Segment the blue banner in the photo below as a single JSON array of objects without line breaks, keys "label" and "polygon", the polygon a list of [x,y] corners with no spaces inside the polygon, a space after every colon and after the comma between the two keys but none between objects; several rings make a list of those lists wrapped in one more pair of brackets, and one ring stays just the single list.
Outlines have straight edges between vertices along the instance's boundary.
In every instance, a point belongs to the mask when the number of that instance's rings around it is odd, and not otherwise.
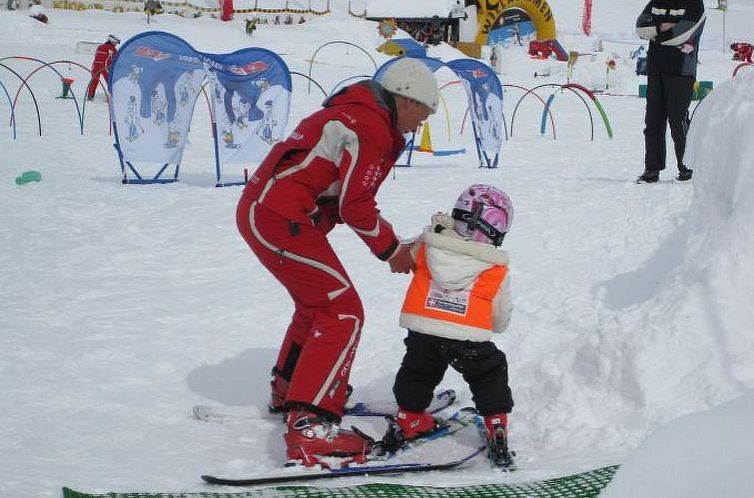
[{"label": "blue banner", "polygon": [[497,76],[489,66],[475,59],[464,58],[448,62],[447,66],[456,73],[463,83],[469,99],[472,121],[482,157],[486,166],[491,167],[496,165],[504,134],[503,121],[503,97],[502,86]]},{"label": "blue banner", "polygon": [[127,161],[180,164],[195,104],[200,92],[208,92],[216,137],[217,157],[220,163],[248,163],[263,158],[274,143],[283,138],[289,113],[292,87],[290,73],[284,61],[271,51],[260,48],[246,48],[230,54],[211,54],[200,52],[179,37],[163,32],[148,32],[135,36],[126,42],[112,64],[109,83],[113,116],[122,158]]}]

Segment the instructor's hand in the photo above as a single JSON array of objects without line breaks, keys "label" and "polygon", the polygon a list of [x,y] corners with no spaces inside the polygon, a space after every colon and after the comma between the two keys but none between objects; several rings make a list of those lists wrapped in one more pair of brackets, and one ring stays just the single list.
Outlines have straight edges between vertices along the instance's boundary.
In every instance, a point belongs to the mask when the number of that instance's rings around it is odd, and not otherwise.
[{"label": "instructor's hand", "polygon": [[410,244],[400,244],[396,251],[388,261],[392,273],[408,273],[413,270],[415,267],[413,259],[411,255],[411,248]]}]

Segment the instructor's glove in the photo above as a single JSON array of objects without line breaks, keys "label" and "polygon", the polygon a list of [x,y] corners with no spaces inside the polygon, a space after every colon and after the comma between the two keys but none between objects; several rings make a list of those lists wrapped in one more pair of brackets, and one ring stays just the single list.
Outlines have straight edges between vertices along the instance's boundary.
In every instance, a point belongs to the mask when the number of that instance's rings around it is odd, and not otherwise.
[{"label": "instructor's glove", "polygon": [[388,260],[390,267],[392,273],[408,273],[415,269],[415,265],[411,253],[411,248],[410,244],[400,244],[395,252]]}]

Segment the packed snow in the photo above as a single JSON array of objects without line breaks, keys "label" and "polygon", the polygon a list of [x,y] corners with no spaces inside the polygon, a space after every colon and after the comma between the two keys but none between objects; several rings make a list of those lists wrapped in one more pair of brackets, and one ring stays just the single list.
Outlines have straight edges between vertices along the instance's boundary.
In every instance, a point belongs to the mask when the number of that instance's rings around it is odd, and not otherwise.
[{"label": "packed snow", "polygon": [[[594,141],[590,141],[590,116],[578,97],[560,92],[551,107],[557,134],[539,132],[542,103],[530,97],[520,104],[511,138],[503,143],[499,169],[479,169],[460,84],[442,90],[447,107],[429,120],[435,149],[465,147],[467,154],[441,157],[417,152],[410,168],[397,168],[378,195],[382,213],[406,239],[419,233],[436,210],[449,210],[460,191],[473,182],[499,185],[512,197],[516,215],[504,245],[510,256],[514,314],[509,330],[494,340],[507,355],[515,406],[511,419],[511,446],[518,452],[519,472],[493,473],[481,458],[459,471],[411,476],[411,484],[446,486],[517,482],[553,477],[624,462],[605,497],[751,496],[746,463],[752,460],[750,420],[754,419],[754,315],[751,304],[754,278],[753,123],[754,69],[744,67],[732,81],[731,42],[751,40],[754,0],[731,1],[723,33],[723,14],[710,1],[697,79],[713,81],[715,89],[701,104],[695,103],[687,157],[695,172],[692,182],[676,183],[673,153],[658,185],[635,185],[643,166],[643,100],[636,96],[640,82],[629,54],[640,45],[632,24],[645,1],[594,2],[593,37],[580,34],[581,2],[550,0],[562,45],[582,53],[570,79],[596,90],[616,135],[611,140],[593,107]],[[214,154],[207,107],[199,102],[177,185],[123,186],[103,95],[86,105],[83,136],[72,100],[60,99],[61,81],[52,71],[40,71],[28,80],[40,105],[41,137],[29,92],[19,91],[15,140],[10,126],[0,133],[0,353],[0,492],[19,498],[58,496],[63,485],[87,491],[215,491],[197,478],[204,473],[243,475],[279,468],[283,459],[282,423],[266,412],[269,373],[293,307],[287,294],[259,264],[236,232],[234,213],[240,187],[215,188]],[[148,27],[143,14],[47,9],[48,26],[28,17],[25,11],[0,11],[0,57],[23,56],[90,65],[92,55],[76,48],[79,41],[101,43],[110,32],[124,39],[149,29],[172,32],[203,52],[226,53],[256,45],[279,53],[293,71],[312,75],[328,93],[350,77],[372,74],[388,57],[374,50],[383,42],[374,23],[348,16],[345,2],[336,2],[332,14],[297,25],[263,25],[249,38],[241,15],[228,24],[209,18],[153,17]],[[410,277],[391,274],[348,229],[340,227],[331,237],[364,300],[366,321],[351,380],[356,399],[387,399],[404,350],[397,315]],[[521,46],[502,48],[501,83],[528,87],[566,81],[566,63],[531,60]],[[289,129],[318,107],[325,95],[295,76]],[[241,410],[247,417],[224,424],[199,423],[188,415],[196,403]],[[479,441],[469,433],[436,449],[422,448],[421,458],[463,454]],[[10,96],[0,93],[0,115],[6,118],[20,81],[0,65],[0,79]],[[72,63],[60,63],[57,70],[76,79],[72,89],[82,99],[87,75]],[[461,376],[449,371],[442,385],[457,390],[461,407],[472,402]],[[29,60],[3,59],[0,63],[26,77],[39,66]],[[328,486],[410,481],[400,477],[343,479]],[[523,92],[510,86],[504,95],[507,124]],[[450,46],[429,48],[429,55],[447,61],[464,56]],[[15,179],[29,169],[41,172],[41,181],[17,186]],[[311,60],[316,47],[337,39],[363,47],[375,61],[350,45],[330,45]],[[383,428],[378,421],[347,419],[377,436]],[[448,70],[439,71],[441,85],[455,80]],[[691,493],[693,482],[708,494]]]}]

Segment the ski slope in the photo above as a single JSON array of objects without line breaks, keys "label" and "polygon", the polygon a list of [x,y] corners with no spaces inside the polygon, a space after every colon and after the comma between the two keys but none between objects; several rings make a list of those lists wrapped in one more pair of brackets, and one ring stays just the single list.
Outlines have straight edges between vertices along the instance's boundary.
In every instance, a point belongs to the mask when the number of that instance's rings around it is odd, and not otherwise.
[{"label": "ski slope", "polygon": [[[511,196],[516,214],[505,244],[510,256],[514,315],[508,332],[494,339],[507,356],[516,409],[511,416],[511,442],[522,470],[508,476],[491,472],[482,459],[457,472],[411,476],[411,484],[457,486],[544,479],[626,461],[606,496],[631,496],[631,485],[656,486],[654,496],[681,497],[678,482],[731,483],[729,497],[753,495],[744,462],[750,461],[754,348],[751,303],[754,281],[751,120],[754,71],[744,68],[732,83],[731,41],[751,41],[754,0],[732,0],[723,35],[722,13],[709,8],[700,57],[699,79],[714,81],[716,89],[697,109],[688,146],[694,180],[676,183],[672,156],[657,185],[635,185],[643,166],[643,101],[635,96],[639,82],[628,54],[640,44],[632,25],[644,1],[595,2],[592,39],[580,36],[581,2],[551,0],[565,50],[592,51],[598,38],[606,50],[579,59],[573,80],[592,87],[604,84],[606,60],[616,59],[608,94],[599,95],[616,135],[610,140],[595,113],[594,140],[590,141],[589,116],[580,100],[563,93],[552,104],[558,139],[539,133],[541,104],[529,98],[520,105],[512,138],[504,143],[499,169],[479,169],[468,124],[460,134],[467,101],[458,85],[442,90],[448,109],[430,118],[434,147],[466,147],[465,156],[414,155],[412,168],[397,168],[378,195],[382,213],[406,239],[417,234],[436,210],[449,210],[461,190],[473,182],[495,183]],[[288,295],[254,258],[236,231],[234,212],[240,188],[214,188],[214,155],[207,108],[199,101],[178,184],[167,186],[123,186],[103,95],[87,105],[82,136],[71,100],[55,99],[61,92],[58,76],[41,70],[30,81],[41,107],[42,137],[29,94],[21,94],[16,112],[17,140],[5,125],[0,133],[0,404],[0,493],[18,498],[58,496],[63,485],[86,491],[206,491],[200,473],[244,474],[278,468],[284,453],[281,422],[266,413],[269,373],[293,307]],[[293,26],[262,25],[250,39],[244,32],[243,16],[224,24],[212,19],[156,16],[148,27],[143,15],[48,9],[49,26],[16,12],[0,11],[0,57],[23,56],[91,64],[91,55],[74,51],[78,41],[102,42],[110,32],[124,39],[149,29],[173,32],[203,52],[230,52],[253,44],[279,53],[292,70],[306,74],[317,46],[338,39],[365,47],[378,65],[388,58],[374,50],[382,42],[373,23],[349,17],[340,1],[331,15]],[[351,380],[357,399],[387,399],[404,350],[397,317],[409,276],[391,274],[349,230],[339,227],[331,237],[364,300],[366,321]],[[374,73],[372,61],[354,47],[332,46],[318,54],[311,74],[328,92],[348,77]],[[530,60],[522,47],[505,48],[500,81],[528,87],[546,82],[565,83],[565,64]],[[194,403],[244,407],[254,423],[203,424],[189,418]],[[295,77],[289,129],[320,105],[323,95]],[[442,386],[457,389],[462,406],[472,403],[461,377],[449,371]],[[87,78],[74,64],[57,67],[77,80],[72,89],[80,96]],[[464,452],[476,440],[458,439],[441,448],[444,455]],[[463,55],[446,45],[429,48],[430,56],[451,60]],[[27,170],[41,171],[41,182],[17,186],[13,180]],[[522,92],[511,89],[504,94],[508,120]],[[30,62],[1,61],[24,75],[38,67]],[[379,436],[379,421],[356,421],[365,430]],[[708,452],[682,452],[689,437]],[[3,71],[0,80],[14,93],[19,83]],[[8,107],[0,93],[0,116],[8,120]],[[336,486],[375,481],[351,477]],[[444,69],[437,75],[443,84],[454,80]],[[666,461],[689,461],[667,471]],[[704,462],[722,461],[705,474]],[[408,482],[387,476],[379,482]]]}]

